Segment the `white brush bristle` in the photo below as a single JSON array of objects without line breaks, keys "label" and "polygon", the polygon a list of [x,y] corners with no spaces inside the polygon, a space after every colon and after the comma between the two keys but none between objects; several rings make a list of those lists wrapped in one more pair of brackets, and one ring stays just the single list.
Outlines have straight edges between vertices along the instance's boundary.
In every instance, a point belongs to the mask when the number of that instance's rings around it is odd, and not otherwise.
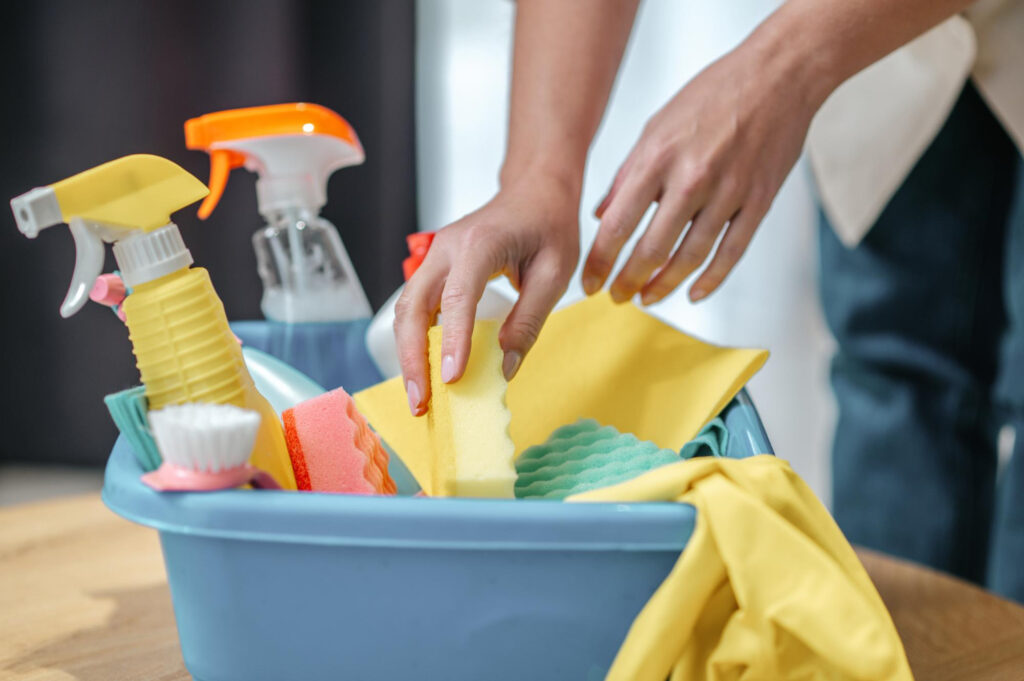
[{"label": "white brush bristle", "polygon": [[172,464],[195,471],[214,472],[239,466],[247,462],[253,449],[260,422],[260,416],[257,412],[228,404],[195,403],[168,406],[160,410],[149,412],[150,425],[158,448],[164,460]]}]

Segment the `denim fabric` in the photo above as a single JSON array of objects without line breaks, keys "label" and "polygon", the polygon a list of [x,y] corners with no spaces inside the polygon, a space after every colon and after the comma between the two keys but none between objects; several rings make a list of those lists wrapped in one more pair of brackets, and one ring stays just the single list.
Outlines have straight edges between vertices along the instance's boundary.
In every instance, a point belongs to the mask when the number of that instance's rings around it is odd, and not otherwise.
[{"label": "denim fabric", "polygon": [[[832,384],[840,408],[833,450],[833,512],[851,542],[926,563],[1024,602],[1024,396],[1024,164],[1018,151],[972,85],[967,86],[942,130],[859,246],[849,250],[839,242],[823,217],[820,231],[821,291],[826,320],[839,345],[832,366]],[[996,439],[1001,425],[1019,425],[1014,455],[996,485]]]}]

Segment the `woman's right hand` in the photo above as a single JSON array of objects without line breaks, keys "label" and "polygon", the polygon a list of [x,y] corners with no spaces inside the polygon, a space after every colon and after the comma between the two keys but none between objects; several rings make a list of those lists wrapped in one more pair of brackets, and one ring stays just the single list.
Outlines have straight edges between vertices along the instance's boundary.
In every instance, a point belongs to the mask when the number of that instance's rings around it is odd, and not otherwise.
[{"label": "woman's right hand", "polygon": [[502,370],[507,380],[512,378],[535,341],[546,318],[567,287],[580,255],[578,220],[581,178],[568,178],[542,173],[526,173],[503,186],[496,196],[484,206],[438,232],[424,261],[407,283],[397,303],[394,328],[410,409],[416,417],[425,414],[431,397],[427,351],[427,332],[439,311],[443,315],[441,379],[446,383],[458,380],[464,372],[469,355],[476,306],[489,279],[504,273],[519,292],[519,299],[500,329],[499,340],[504,354]]}]

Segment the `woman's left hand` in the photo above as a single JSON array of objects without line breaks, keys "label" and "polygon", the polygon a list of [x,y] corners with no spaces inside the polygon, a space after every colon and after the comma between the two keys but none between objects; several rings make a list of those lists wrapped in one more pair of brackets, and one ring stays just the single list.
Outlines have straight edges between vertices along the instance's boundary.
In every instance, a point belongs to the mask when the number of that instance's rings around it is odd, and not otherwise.
[{"label": "woman's left hand", "polygon": [[582,273],[584,290],[591,295],[603,286],[625,244],[652,203],[657,202],[657,210],[610,289],[613,299],[620,303],[640,292],[644,305],[657,302],[673,291],[707,259],[720,235],[725,232],[712,259],[690,289],[690,300],[699,301],[718,287],[741,257],[780,187],[799,156],[812,118],[823,99],[813,87],[803,88],[805,67],[786,64],[786,57],[745,43],[702,71],[652,117],[595,214],[602,221]]}]

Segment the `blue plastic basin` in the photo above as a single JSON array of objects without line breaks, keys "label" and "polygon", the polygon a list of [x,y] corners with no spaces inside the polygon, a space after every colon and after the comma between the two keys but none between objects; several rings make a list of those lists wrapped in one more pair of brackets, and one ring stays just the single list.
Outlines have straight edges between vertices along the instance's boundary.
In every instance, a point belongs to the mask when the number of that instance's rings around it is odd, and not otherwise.
[{"label": "blue plastic basin", "polygon": [[[429,681],[570,681],[603,679],[632,621],[672,567],[693,531],[696,510],[684,504],[568,504],[560,502],[357,496],[241,490],[207,493],[157,493],[140,483],[141,470],[126,440],[117,441],[107,466],[103,494],[104,503],[121,516],[159,531],[185,664],[197,681],[316,681],[321,680],[386,681],[413,678]],[[722,413],[730,432],[729,456],[772,452],[756,411],[744,391]]]}]

